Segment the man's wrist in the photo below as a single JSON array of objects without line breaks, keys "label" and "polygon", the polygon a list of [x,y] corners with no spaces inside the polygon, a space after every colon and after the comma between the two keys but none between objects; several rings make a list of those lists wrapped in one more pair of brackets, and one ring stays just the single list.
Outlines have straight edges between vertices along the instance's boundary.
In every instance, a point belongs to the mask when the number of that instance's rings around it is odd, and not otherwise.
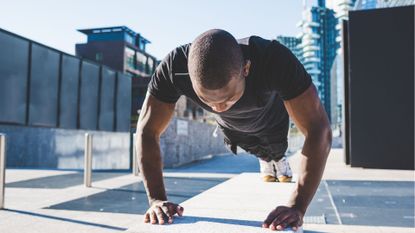
[{"label": "man's wrist", "polygon": [[162,203],[167,201],[167,199],[149,199],[149,205],[152,206],[158,203]]},{"label": "man's wrist", "polygon": [[301,216],[302,218],[305,214],[306,210],[306,208],[303,208],[297,205],[293,204],[292,205],[288,205],[288,207],[289,207],[297,211],[298,211],[298,212]]}]

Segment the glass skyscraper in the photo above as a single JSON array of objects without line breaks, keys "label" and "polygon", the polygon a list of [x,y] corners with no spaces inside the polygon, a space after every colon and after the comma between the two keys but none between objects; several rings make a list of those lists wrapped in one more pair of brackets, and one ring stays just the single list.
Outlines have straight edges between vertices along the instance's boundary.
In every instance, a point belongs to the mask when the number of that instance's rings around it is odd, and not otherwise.
[{"label": "glass skyscraper", "polygon": [[316,87],[320,98],[330,119],[331,119],[331,83],[330,72],[339,44],[336,40],[338,33],[336,29],[337,21],[334,10],[326,8],[324,0],[319,0],[318,5],[310,8],[304,7],[302,22],[301,20],[297,26],[301,28],[301,32],[299,36],[302,42],[298,47],[302,52],[301,61],[307,71],[311,76]]},{"label": "glass skyscraper", "polygon": [[354,10],[372,9],[379,8],[383,8],[396,7],[401,6],[414,5],[414,0],[357,0],[357,1],[354,7]]}]

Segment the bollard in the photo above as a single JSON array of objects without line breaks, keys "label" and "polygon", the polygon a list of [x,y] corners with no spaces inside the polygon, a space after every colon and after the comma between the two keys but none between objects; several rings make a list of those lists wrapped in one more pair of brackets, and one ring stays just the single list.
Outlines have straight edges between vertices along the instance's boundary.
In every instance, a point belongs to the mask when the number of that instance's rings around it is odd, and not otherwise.
[{"label": "bollard", "polygon": [[136,139],[136,133],[134,133],[133,136],[133,142],[132,146],[133,144],[132,166],[132,172],[134,176],[138,176],[139,172],[138,171],[137,156]]},{"label": "bollard", "polygon": [[4,208],[5,190],[5,176],[6,158],[6,153],[5,155],[6,149],[6,141],[5,136],[4,134],[0,134],[0,209],[2,209]]},{"label": "bollard", "polygon": [[86,133],[85,136],[85,142],[84,161],[84,183],[85,187],[91,187],[91,183],[92,167],[92,145],[93,141],[92,139],[92,135],[88,133]]}]

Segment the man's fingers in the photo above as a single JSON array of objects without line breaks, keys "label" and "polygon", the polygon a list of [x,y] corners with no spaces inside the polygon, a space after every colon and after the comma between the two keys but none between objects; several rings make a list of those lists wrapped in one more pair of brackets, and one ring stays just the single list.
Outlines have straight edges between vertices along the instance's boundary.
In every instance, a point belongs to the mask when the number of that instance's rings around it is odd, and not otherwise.
[{"label": "man's fingers", "polygon": [[152,224],[156,224],[157,222],[157,217],[155,212],[153,211],[151,211],[150,216],[151,222]]},{"label": "man's fingers", "polygon": [[156,207],[155,209],[157,217],[158,223],[160,224],[164,224],[164,215],[165,215],[160,207]]},{"label": "man's fingers", "polygon": [[271,223],[274,218],[275,220],[275,215],[273,210],[267,217],[264,221],[263,223],[263,227],[268,228]]},{"label": "man's fingers", "polygon": [[183,215],[183,211],[184,211],[183,207],[180,206],[174,203],[166,202],[162,203],[156,204],[149,208],[144,217],[144,222],[147,223],[157,224],[157,223],[161,224],[168,223],[170,224],[173,223],[173,217],[176,213],[181,216]]},{"label": "man's fingers", "polygon": [[176,211],[179,216],[183,216],[184,208],[179,205],[177,205],[176,210]]},{"label": "man's fingers", "polygon": [[173,223],[173,217],[174,213],[168,206],[164,205],[161,208],[162,210],[168,218],[168,222],[169,224]]},{"label": "man's fingers", "polygon": [[144,217],[144,223],[149,223],[150,221],[150,217],[149,213],[146,213]]},{"label": "man's fingers", "polygon": [[276,227],[279,225],[282,225],[280,224],[285,223],[285,226],[286,224],[287,226],[286,221],[290,216],[291,218],[291,216],[290,212],[284,212],[280,214],[274,218],[271,224],[272,225]]},{"label": "man's fingers", "polygon": [[294,227],[300,226],[299,225],[300,220],[298,216],[298,215],[291,213],[285,213],[283,214],[282,214],[277,218],[273,221],[272,226],[277,230],[282,230],[289,226]]},{"label": "man's fingers", "polygon": [[163,205],[163,206],[160,207],[164,213],[165,214],[169,217],[170,216],[174,215],[174,214],[168,206]]},{"label": "man's fingers", "polygon": [[279,211],[278,207],[277,209],[273,210],[267,217],[263,223],[263,227],[268,228],[273,221],[278,215],[280,211]]},{"label": "man's fingers", "polygon": [[[278,230],[283,230],[287,227],[291,226],[293,229],[294,231],[294,227],[297,227],[297,221],[292,218],[288,218],[290,219],[287,219],[281,223],[275,226],[277,227],[274,227]],[[295,230],[296,232],[296,229]]]}]

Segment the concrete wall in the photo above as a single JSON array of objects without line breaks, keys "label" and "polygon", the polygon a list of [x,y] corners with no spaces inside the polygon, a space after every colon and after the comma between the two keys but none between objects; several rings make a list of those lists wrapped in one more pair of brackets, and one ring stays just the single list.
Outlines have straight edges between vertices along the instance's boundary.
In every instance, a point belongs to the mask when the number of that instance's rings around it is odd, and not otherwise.
[{"label": "concrete wall", "polygon": [[[8,125],[0,125],[0,133],[6,134],[7,140],[6,146],[7,168],[36,168],[59,169],[82,169],[84,161],[84,141],[85,133],[93,133],[93,169],[130,169],[130,133],[95,131],[75,130],[52,128],[31,127]],[[215,126],[204,123],[174,118],[160,140],[162,154],[165,167],[174,167],[202,159],[210,155],[228,152],[223,141],[223,136],[219,129],[217,138],[212,136]]]},{"label": "concrete wall", "polygon": [[41,128],[6,125],[0,125],[0,133],[6,134],[6,144],[7,168],[13,168],[17,167],[21,168],[78,169],[83,169],[84,153],[84,136],[87,132],[93,134],[93,158],[92,169],[130,169],[130,133],[95,131],[75,130],[52,128]]},{"label": "concrete wall", "polygon": [[165,133],[161,137],[160,141],[162,154],[165,167],[176,167],[193,161],[202,159],[207,156],[217,154],[229,152],[224,145],[223,136],[219,129],[217,132],[217,137],[212,136],[216,126],[194,121],[183,119],[174,118],[171,122]]}]

